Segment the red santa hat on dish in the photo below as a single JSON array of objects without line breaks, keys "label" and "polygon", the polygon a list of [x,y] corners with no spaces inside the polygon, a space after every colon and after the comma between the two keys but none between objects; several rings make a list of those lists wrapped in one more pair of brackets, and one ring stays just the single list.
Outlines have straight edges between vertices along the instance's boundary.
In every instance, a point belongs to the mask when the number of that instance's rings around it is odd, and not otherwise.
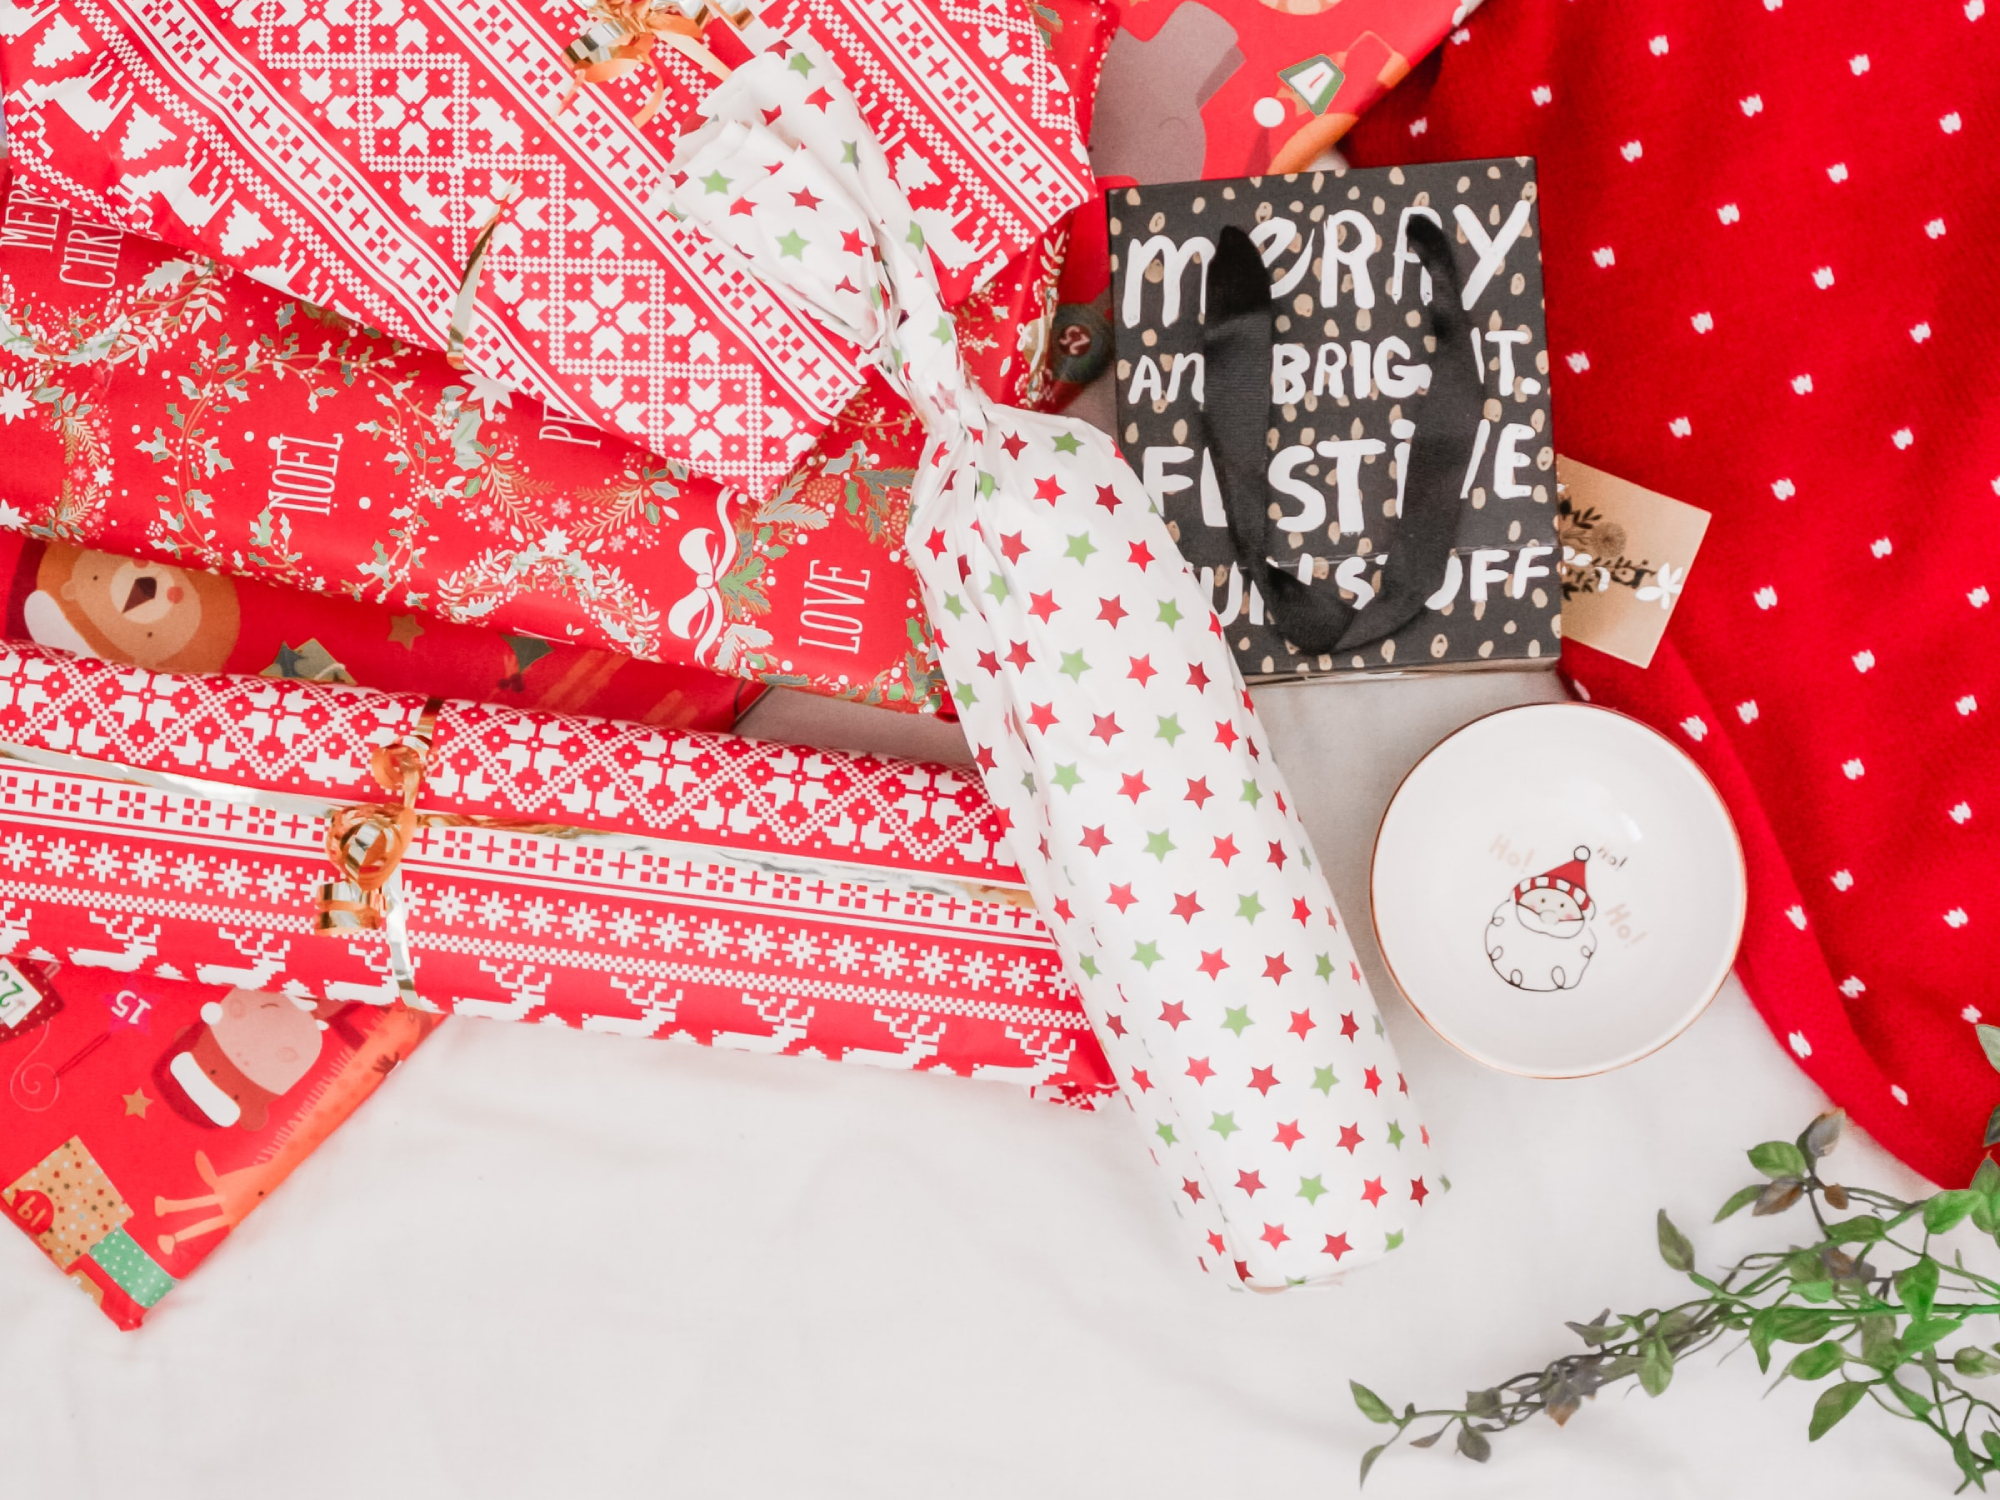
[{"label": "red santa hat on dish", "polygon": [[1571,896],[1583,914],[1588,915],[1593,904],[1586,887],[1586,865],[1590,852],[1587,847],[1577,846],[1571,859],[1545,872],[1522,881],[1513,889],[1516,902],[1535,889],[1551,888]]}]

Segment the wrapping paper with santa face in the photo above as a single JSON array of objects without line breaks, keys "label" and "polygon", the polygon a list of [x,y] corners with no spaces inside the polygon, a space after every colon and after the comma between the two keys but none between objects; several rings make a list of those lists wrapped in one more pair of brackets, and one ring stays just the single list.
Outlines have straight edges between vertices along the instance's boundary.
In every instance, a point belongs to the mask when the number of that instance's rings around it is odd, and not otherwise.
[{"label": "wrapping paper with santa face", "polygon": [[675,161],[676,204],[844,337],[869,350],[924,420],[929,438],[913,492],[912,553],[955,699],[1007,839],[1205,1265],[1248,1287],[1272,1290],[1325,1279],[1396,1247],[1434,1189],[1427,1131],[1406,1114],[1405,1086],[1327,889],[1214,617],[1137,478],[1095,428],[993,405],[965,376],[953,328],[888,162],[828,56],[797,36],[743,65],[702,104],[710,124],[684,139]]},{"label": "wrapping paper with santa face", "polygon": [[[43,955],[75,969],[186,979],[339,1004],[405,1001],[418,1008],[1011,1080],[1050,1098],[1085,1104],[1110,1088],[1107,1070],[1051,939],[998,846],[999,815],[972,779],[950,769],[589,719],[259,678],[165,676],[24,648],[0,651],[0,953]],[[387,798],[370,771],[373,750],[400,742],[425,747],[420,810],[457,821],[420,832],[396,875],[392,928],[313,933],[316,893],[329,880],[327,813]]]},{"label": "wrapping paper with santa face", "polygon": [[[388,9],[312,0],[277,12],[190,0],[119,0],[108,7],[62,0],[10,29],[0,48],[14,161],[45,191],[107,222],[222,260],[273,286],[422,346],[459,347],[472,372],[765,500],[862,384],[860,351],[750,278],[700,230],[668,212],[664,165],[673,133],[722,67],[702,41],[675,34],[676,10],[607,2],[590,13],[550,0],[422,0]],[[874,130],[898,144],[893,164],[941,274],[959,301],[1090,194],[1088,169],[1065,84],[1022,0],[968,8],[909,0],[889,7],[843,0],[774,0],[767,17],[783,29],[807,29],[869,81],[864,107]]]},{"label": "wrapping paper with santa face", "polygon": [[57,964],[18,952],[0,963],[0,993],[33,995],[34,1008],[10,1021],[4,999],[0,1010],[0,1209],[121,1328],[131,1330],[372,1093],[441,1019],[398,1007],[327,1004],[211,983],[185,983],[116,968]]},{"label": "wrapping paper with santa face", "polygon": [[693,668],[636,661],[613,654],[399,612],[388,606],[298,592],[14,533],[0,534],[0,603],[5,637],[129,665],[188,672],[226,672],[471,698],[563,712],[582,712],[691,729],[728,729],[761,691],[756,685]]},{"label": "wrapping paper with santa face", "polygon": [[[693,666],[909,710],[933,707],[941,694],[901,544],[918,430],[913,413],[877,383],[864,388],[777,495],[755,501],[449,366],[441,356],[354,327],[201,260],[70,212],[23,180],[0,180],[6,197],[0,246],[0,421],[11,459],[0,471],[0,525],[31,529],[76,546],[367,603],[429,656],[476,624],[515,638],[525,681],[549,681],[584,649]],[[217,626],[176,610],[176,626],[195,633],[165,656],[158,625],[141,664],[183,670],[264,670],[277,656],[216,655]],[[309,676],[350,660],[322,636],[320,653],[303,649],[318,632],[288,640]],[[39,640],[74,646],[64,622],[45,609],[25,626]],[[622,696],[607,704],[576,699],[549,705],[647,718]],[[436,681],[438,692],[524,701],[479,684]],[[104,629],[69,620],[100,655],[110,649]],[[535,667],[536,639],[566,643],[548,663]]]}]

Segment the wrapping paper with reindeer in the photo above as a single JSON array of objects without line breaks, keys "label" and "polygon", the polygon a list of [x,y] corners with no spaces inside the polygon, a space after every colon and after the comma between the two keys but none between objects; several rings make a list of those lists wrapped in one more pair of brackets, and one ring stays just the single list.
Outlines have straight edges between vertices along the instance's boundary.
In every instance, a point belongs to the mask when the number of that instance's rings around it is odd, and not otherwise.
[{"label": "wrapping paper with reindeer", "polygon": [[[586,649],[719,671],[905,709],[934,707],[940,695],[902,546],[916,421],[878,382],[864,388],[784,486],[763,500],[733,491],[448,364],[443,356],[362,329],[199,258],[71,212],[17,175],[7,183],[0,262],[0,413],[11,459],[0,474],[0,525],[30,529],[73,546],[349,600],[402,620],[396,640],[426,653],[479,625],[515,638],[526,686]],[[218,649],[218,613],[174,609],[171,624],[114,630],[148,666],[190,671],[267,669]],[[25,627],[50,644],[106,640],[79,609],[43,611]],[[317,676],[346,658],[321,636],[286,641]],[[629,700],[602,705],[572,698],[557,706],[646,718]],[[451,678],[431,684],[438,691],[497,696]],[[534,668],[544,641],[564,643],[554,660]]]},{"label": "wrapping paper with reindeer", "polygon": [[18,955],[0,961],[0,991],[27,990],[43,1002],[17,1026],[0,1025],[0,1209],[122,1329],[132,1329],[375,1090],[441,1020],[398,1007],[329,1004],[234,988],[228,981],[178,982],[130,969],[60,965]]},{"label": "wrapping paper with reindeer", "polygon": [[950,769],[599,720],[272,679],[160,675],[21,647],[0,649],[0,947],[85,969],[217,983],[333,1004],[406,1002],[409,1007],[1012,1080],[1054,1099],[1086,1104],[1110,1088],[1108,1072],[1049,936],[999,847],[1000,815],[973,780]]},{"label": "wrapping paper with reindeer", "polygon": [[1239,1285],[1272,1290],[1325,1279],[1395,1247],[1434,1189],[1427,1132],[1409,1113],[1405,1087],[1312,851],[1211,611],[1139,481],[1102,433],[1077,422],[996,406],[966,377],[952,323],[889,159],[827,54],[797,35],[744,63],[701,104],[709,123],[681,140],[673,178],[676,207],[736,249],[744,266],[871,356],[924,420],[928,440],[912,494],[911,551],[952,691],[1005,836],[1204,1265]]},{"label": "wrapping paper with reindeer", "polygon": [[[42,190],[91,216],[227,262],[272,286],[413,343],[451,350],[482,378],[764,499],[862,386],[863,352],[764,286],[698,227],[670,213],[665,166],[673,134],[702,95],[746,36],[702,9],[707,36],[676,7],[603,0],[589,12],[550,0],[425,0],[354,8],[327,0],[275,9],[192,0],[61,1],[9,28],[0,50],[13,159]],[[880,138],[894,143],[894,168],[952,301],[962,300],[1091,193],[1068,91],[1023,0],[966,8],[927,1],[775,0],[766,17],[781,30],[807,29],[866,81],[863,109]]]}]

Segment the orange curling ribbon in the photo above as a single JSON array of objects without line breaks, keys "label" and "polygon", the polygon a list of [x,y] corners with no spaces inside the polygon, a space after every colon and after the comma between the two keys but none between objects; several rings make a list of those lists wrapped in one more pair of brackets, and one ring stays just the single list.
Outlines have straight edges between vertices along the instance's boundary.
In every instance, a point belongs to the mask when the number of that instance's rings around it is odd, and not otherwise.
[{"label": "orange curling ribbon", "polygon": [[677,51],[720,81],[730,71],[701,40],[701,28],[710,15],[706,6],[692,18],[665,0],[600,0],[591,7],[600,19],[571,42],[563,53],[572,70],[569,84],[554,113],[560,115],[573,105],[584,83],[609,83],[650,66],[655,85],[645,105],[631,117],[634,126],[644,126],[660,111],[671,83],[661,48]]},{"label": "orange curling ribbon", "polygon": [[545,836],[574,836],[581,832],[577,826],[449,813],[421,813],[416,809],[425,770],[425,752],[434,732],[437,704],[428,705],[412,738],[419,743],[400,742],[376,748],[370,759],[370,771],[379,785],[401,800],[391,803],[361,804],[338,809],[329,822],[325,849],[338,877],[318,886],[313,930],[323,935],[360,929],[380,929],[388,924],[391,910],[390,884],[422,827],[474,827]]}]

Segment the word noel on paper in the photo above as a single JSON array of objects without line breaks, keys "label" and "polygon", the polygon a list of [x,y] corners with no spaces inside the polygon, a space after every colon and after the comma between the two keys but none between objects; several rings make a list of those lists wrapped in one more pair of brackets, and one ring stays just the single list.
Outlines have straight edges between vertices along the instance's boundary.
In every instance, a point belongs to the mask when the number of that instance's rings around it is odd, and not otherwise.
[{"label": "word noel on paper", "polygon": [[[1248,678],[1271,678],[1389,668],[1550,664],[1560,650],[1554,480],[1533,162],[1529,158],[1133,188],[1114,193],[1111,221],[1120,434],[1127,452],[1211,596]],[[1225,224],[1249,231],[1272,277],[1275,308],[1269,482],[1280,563],[1367,609],[1393,547],[1411,450],[1436,354],[1426,312],[1437,290],[1409,246],[1409,225],[1422,214],[1454,238],[1464,307],[1474,315],[1470,353],[1484,373],[1486,400],[1454,437],[1462,509],[1455,546],[1420,617],[1392,636],[1340,660],[1302,655],[1273,629],[1254,584],[1246,589],[1200,418],[1206,375],[1200,346],[1207,266]]]}]

